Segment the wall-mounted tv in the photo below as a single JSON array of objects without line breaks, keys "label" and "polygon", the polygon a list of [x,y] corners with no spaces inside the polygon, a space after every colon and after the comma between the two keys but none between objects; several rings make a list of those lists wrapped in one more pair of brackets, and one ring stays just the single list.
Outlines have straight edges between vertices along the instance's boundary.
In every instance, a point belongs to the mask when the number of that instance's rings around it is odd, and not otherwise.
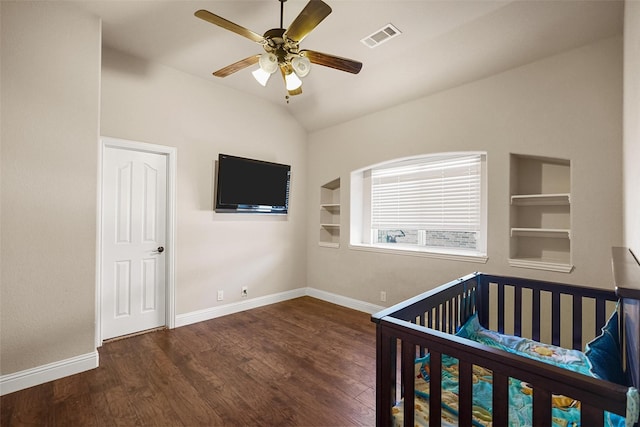
[{"label": "wall-mounted tv", "polygon": [[290,166],[276,163],[228,155],[220,153],[217,162],[215,212],[236,212],[288,214],[288,208],[290,181]]}]

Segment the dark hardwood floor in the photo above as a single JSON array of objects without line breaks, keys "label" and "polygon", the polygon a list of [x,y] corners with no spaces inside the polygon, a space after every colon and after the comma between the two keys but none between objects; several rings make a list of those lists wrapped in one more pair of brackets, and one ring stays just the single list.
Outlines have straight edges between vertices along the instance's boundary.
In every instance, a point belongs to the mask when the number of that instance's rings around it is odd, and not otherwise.
[{"label": "dark hardwood floor", "polygon": [[0,401],[1,422],[3,426],[148,426],[375,426],[375,327],[369,315],[308,297],[304,297],[171,330],[158,331],[105,344],[100,349],[100,368],[3,396]]}]

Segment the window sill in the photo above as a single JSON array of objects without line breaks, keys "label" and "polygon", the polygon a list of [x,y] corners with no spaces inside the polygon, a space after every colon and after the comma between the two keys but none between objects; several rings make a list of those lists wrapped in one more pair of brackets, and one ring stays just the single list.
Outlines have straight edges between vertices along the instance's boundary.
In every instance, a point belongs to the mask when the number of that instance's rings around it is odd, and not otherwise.
[{"label": "window sill", "polygon": [[385,253],[399,255],[423,257],[432,258],[479,263],[486,263],[488,259],[487,255],[480,254],[469,251],[461,251],[458,253],[446,252],[431,248],[427,249],[417,249],[399,248],[382,245],[350,244],[349,249],[371,252]]}]

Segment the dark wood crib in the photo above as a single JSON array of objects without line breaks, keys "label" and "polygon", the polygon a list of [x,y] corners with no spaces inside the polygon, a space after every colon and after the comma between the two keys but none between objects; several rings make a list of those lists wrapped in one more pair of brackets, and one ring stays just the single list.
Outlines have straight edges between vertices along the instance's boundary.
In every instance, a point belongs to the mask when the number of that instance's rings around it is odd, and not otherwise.
[{"label": "dark wood crib", "polygon": [[529,383],[533,389],[532,426],[551,426],[552,394],[560,394],[580,401],[580,426],[603,426],[605,411],[625,417],[628,387],[580,374],[456,336],[455,332],[476,312],[482,327],[539,341],[547,340],[554,345],[583,351],[585,342],[599,334],[611,311],[617,308],[620,317],[621,347],[626,373],[638,389],[638,354],[640,283],[640,266],[629,250],[622,248],[613,248],[615,290],[598,289],[526,279],[474,273],[448,283],[375,314],[371,318],[377,325],[377,385],[376,390],[377,426],[391,426],[392,420],[391,409],[397,401],[403,400],[405,426],[414,426],[414,366],[416,358],[429,354],[431,371],[428,409],[430,426],[440,426],[442,405],[440,365],[444,354],[456,358],[459,364],[458,419],[460,426],[472,426],[472,365],[481,366],[492,371],[493,390],[492,401],[492,426],[508,426],[508,382],[510,377]]}]

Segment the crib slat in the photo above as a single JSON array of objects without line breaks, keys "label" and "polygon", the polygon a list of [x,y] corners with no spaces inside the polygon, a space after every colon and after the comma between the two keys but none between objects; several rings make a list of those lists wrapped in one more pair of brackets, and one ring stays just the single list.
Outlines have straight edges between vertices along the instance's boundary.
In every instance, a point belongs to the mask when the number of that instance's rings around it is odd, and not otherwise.
[{"label": "crib slat", "polygon": [[473,382],[472,377],[472,369],[473,365],[469,362],[459,361],[459,425],[464,426],[468,426],[472,425],[472,386]]},{"label": "crib slat", "polygon": [[476,300],[476,310],[478,314],[478,318],[481,325],[488,329],[489,325],[489,282],[488,277],[483,275],[478,277],[478,288],[475,294]]},{"label": "crib slat", "polygon": [[522,335],[522,287],[515,287],[514,299],[514,335],[518,336]]},{"label": "crib slat", "polygon": [[497,426],[504,426],[508,425],[508,411],[509,403],[508,394],[509,396],[508,387],[509,378],[506,375],[494,373],[493,376],[493,392],[492,417],[493,415],[492,425]]},{"label": "crib slat", "polygon": [[405,426],[413,426],[414,419],[415,403],[413,396],[415,395],[414,368],[416,349],[416,345],[403,339],[401,351],[402,363],[401,373],[403,382],[404,410],[404,422]]},{"label": "crib slat", "polygon": [[561,316],[560,297],[560,293],[556,292],[552,292],[552,344],[560,347],[560,334]]},{"label": "crib slat", "polygon": [[600,335],[601,328],[605,325],[606,307],[606,300],[601,298],[597,298],[596,301],[596,318],[594,335],[596,336]]},{"label": "crib slat", "polygon": [[599,427],[604,425],[604,415],[603,411],[589,406],[581,406],[580,415],[580,425],[586,427]]},{"label": "crib slat", "polygon": [[460,307],[462,303],[460,296],[455,297],[454,310],[454,319],[455,323],[454,328],[454,333],[458,331],[457,330],[460,325]]},{"label": "crib slat", "polygon": [[540,321],[541,317],[540,308],[540,290],[534,288],[532,298],[532,339],[536,341],[540,341]]},{"label": "crib slat", "polygon": [[533,396],[533,426],[551,426],[551,411],[552,405],[551,394],[549,391],[534,387]]},{"label": "crib slat", "polygon": [[[441,362],[442,356],[440,352],[432,351],[430,358],[430,384],[429,388],[430,392],[429,401],[429,423],[430,427],[435,426],[440,426],[441,420],[441,406],[442,402],[441,395],[442,379]],[[405,417],[405,426],[407,426],[407,420]],[[413,424],[409,425],[412,427]]]},{"label": "crib slat", "polygon": [[455,315],[457,302],[456,299],[452,299],[451,301],[450,299],[449,314],[449,326],[450,334],[455,334],[456,330],[456,319]]},{"label": "crib slat", "polygon": [[498,283],[498,297],[497,301],[498,309],[497,329],[500,333],[504,333],[504,321],[505,305],[504,290],[504,286],[502,283]]},{"label": "crib slat", "polygon": [[573,349],[578,350],[582,350],[582,297],[574,294],[573,299],[573,317],[572,324],[573,342],[572,340]]},{"label": "crib slat", "polygon": [[376,371],[377,383],[389,384],[390,388],[388,393],[376,393],[376,402],[377,408],[384,408],[377,413],[376,420],[377,427],[387,426],[391,425],[391,412],[392,404],[396,394],[395,384],[396,384],[395,374],[396,346],[396,339],[382,333],[381,328],[377,328],[376,353]]},{"label": "crib slat", "polygon": [[451,300],[451,310],[450,314],[451,326],[451,334],[455,334],[457,330],[457,324],[458,320],[457,313],[457,308],[459,304],[459,302],[457,298],[455,298]]},{"label": "crib slat", "polygon": [[441,326],[440,330],[446,333],[450,333],[448,331],[448,324],[447,326],[448,320],[448,315],[449,301],[445,301],[441,306],[442,307],[441,318],[442,323]]},{"label": "crib slat", "polygon": [[[427,351],[425,347],[423,346],[419,346],[418,357],[423,357],[426,355]],[[425,317],[426,317],[426,313],[422,313],[419,317],[419,324],[423,326],[426,326],[426,322]]]},{"label": "crib slat", "polygon": [[467,313],[469,316],[473,314],[473,312],[477,312],[482,307],[482,303],[483,299],[479,296],[480,292],[479,291],[479,286],[469,291],[470,295],[469,301],[469,305],[467,308]]}]

